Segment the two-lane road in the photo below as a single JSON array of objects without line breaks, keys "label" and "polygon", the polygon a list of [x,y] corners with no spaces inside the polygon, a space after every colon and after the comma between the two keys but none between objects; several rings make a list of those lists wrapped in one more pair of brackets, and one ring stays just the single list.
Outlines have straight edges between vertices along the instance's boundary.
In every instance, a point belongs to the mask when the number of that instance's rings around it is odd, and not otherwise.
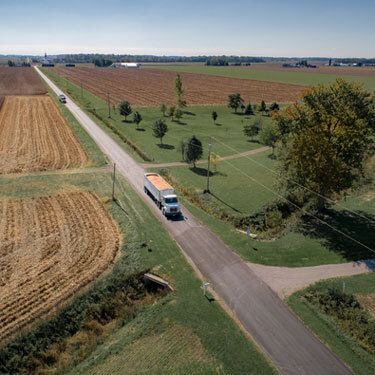
[{"label": "two-lane road", "polygon": [[[324,345],[310,332],[267,285],[263,283],[238,255],[234,252],[206,227],[193,217],[190,212],[183,208],[185,220],[181,221],[169,221],[164,218],[154,204],[143,192],[143,179],[144,169],[138,164],[108,135],[83,112],[72,100],[68,98],[67,107],[112,162],[116,163],[118,170],[130,183],[149,206],[155,215],[164,225],[179,245],[186,256],[190,258],[205,279],[209,280],[216,293],[222,298],[242,324],[282,373],[286,374],[337,375],[350,374],[349,369]],[[57,95],[64,93],[37,68],[38,72]]]}]

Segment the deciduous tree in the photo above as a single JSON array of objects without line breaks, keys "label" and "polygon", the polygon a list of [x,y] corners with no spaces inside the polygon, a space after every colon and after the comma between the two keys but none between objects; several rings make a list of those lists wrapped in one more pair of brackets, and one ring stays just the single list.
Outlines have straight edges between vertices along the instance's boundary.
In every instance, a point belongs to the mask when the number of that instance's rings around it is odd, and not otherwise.
[{"label": "deciduous tree", "polygon": [[194,136],[192,136],[186,143],[184,155],[185,161],[188,163],[192,163],[195,169],[196,165],[196,161],[200,159],[202,157],[203,151],[203,147],[201,141]]},{"label": "deciduous tree", "polygon": [[121,115],[124,116],[125,121],[126,123],[127,118],[132,112],[132,108],[129,102],[127,101],[122,101],[119,106],[119,110]]},{"label": "deciduous tree", "polygon": [[134,123],[136,123],[137,127],[138,128],[141,121],[142,121],[142,117],[140,113],[137,110],[134,114],[133,119]]},{"label": "deciduous tree", "polygon": [[211,115],[211,116],[213,120],[214,124],[216,124],[216,121],[218,117],[218,115],[216,111],[213,111]]},{"label": "deciduous tree", "polygon": [[242,106],[244,102],[239,92],[234,94],[230,94],[228,97],[228,107],[232,109],[237,113],[238,108]]},{"label": "deciduous tree", "polygon": [[[292,191],[297,188],[295,182],[325,197],[331,198],[335,195],[353,186],[354,182],[362,175],[364,162],[373,152],[373,141],[375,122],[375,98],[359,85],[342,80],[338,80],[329,86],[317,86],[304,95],[301,102],[280,112],[275,119],[281,139],[280,146],[280,159],[282,163],[282,174],[288,178],[285,186],[288,191]],[[317,200],[319,208],[328,202],[325,199],[321,198]]]},{"label": "deciduous tree", "polygon": [[163,138],[168,131],[168,129],[167,125],[164,120],[159,119],[155,121],[152,128],[153,132],[153,134],[155,137],[160,139],[160,143],[163,144]]},{"label": "deciduous tree", "polygon": [[182,108],[186,107],[187,104],[185,99],[184,98],[184,91],[181,77],[178,73],[175,80],[175,91],[177,102],[177,107],[181,109]]}]

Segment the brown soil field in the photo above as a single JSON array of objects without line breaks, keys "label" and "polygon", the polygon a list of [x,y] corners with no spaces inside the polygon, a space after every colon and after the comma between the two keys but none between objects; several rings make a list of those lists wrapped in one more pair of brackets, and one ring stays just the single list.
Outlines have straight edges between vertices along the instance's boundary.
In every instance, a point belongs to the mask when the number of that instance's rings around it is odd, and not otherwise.
[{"label": "brown soil field", "polygon": [[[263,64],[254,64],[248,67],[245,66],[240,68],[243,69],[261,70],[270,71],[302,72],[313,73],[330,74],[335,75],[341,75],[362,76],[375,77],[375,67],[366,66],[364,67],[342,67],[321,65],[317,64],[317,68],[283,68],[281,63],[265,63]],[[238,69],[238,67],[234,67],[234,69]]]},{"label": "brown soil field", "polygon": [[80,167],[87,164],[88,157],[53,101],[49,96],[6,96],[0,111],[0,174],[26,172]]},{"label": "brown soil field", "polygon": [[22,67],[0,67],[0,96],[7,95],[39,95],[47,93],[46,87],[34,69],[29,67],[22,68]]},{"label": "brown soil field", "polygon": [[[82,84],[85,89],[107,101],[107,94],[110,93],[111,101],[117,104],[123,100],[127,100],[134,106],[157,106],[163,103],[170,105],[175,104],[174,83],[177,74],[173,72],[150,69],[100,68],[71,68],[57,67],[51,69],[56,73],[70,80],[78,86]],[[280,83],[212,76],[200,74],[181,73],[186,98],[188,105],[227,104],[228,95],[239,91],[245,100],[254,103],[263,100],[267,102],[292,102],[297,100],[304,88],[300,86]]]},{"label": "brown soil field", "polygon": [[10,336],[40,317],[48,313],[84,286],[104,272],[114,260],[119,248],[120,238],[117,226],[96,195],[78,190],[62,191],[54,196],[19,199],[0,199],[0,341]]}]

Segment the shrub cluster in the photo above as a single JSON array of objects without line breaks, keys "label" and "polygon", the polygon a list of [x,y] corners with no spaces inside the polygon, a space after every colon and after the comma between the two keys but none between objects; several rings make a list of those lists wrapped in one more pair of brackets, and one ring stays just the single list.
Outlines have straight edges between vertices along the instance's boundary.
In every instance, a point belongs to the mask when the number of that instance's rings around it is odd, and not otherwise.
[{"label": "shrub cluster", "polygon": [[[141,305],[140,301],[147,297],[147,292],[140,278],[144,272],[128,276],[119,272],[111,275],[105,283],[100,284],[75,300],[68,306],[60,311],[56,316],[35,328],[32,332],[24,334],[0,349],[0,374],[29,374],[37,372],[41,369],[55,364],[63,352],[67,352],[67,347],[75,347],[81,351],[81,357],[87,354],[87,350],[97,343],[103,331],[106,324],[115,319],[125,322],[135,317],[137,311]],[[72,348],[72,352],[76,359],[82,359]]]},{"label": "shrub cluster", "polygon": [[304,296],[307,301],[315,305],[326,314],[332,316],[341,328],[342,330],[356,339],[362,347],[371,353],[375,355],[375,321],[366,310],[362,308],[355,296],[346,293],[336,288],[331,287],[326,289],[320,289],[313,287],[308,289]]}]

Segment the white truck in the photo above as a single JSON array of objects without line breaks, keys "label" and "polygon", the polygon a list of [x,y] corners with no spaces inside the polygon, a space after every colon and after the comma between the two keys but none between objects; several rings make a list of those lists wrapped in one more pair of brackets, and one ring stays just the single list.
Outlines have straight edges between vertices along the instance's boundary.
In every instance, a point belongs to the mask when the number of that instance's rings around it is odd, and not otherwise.
[{"label": "white truck", "polygon": [[166,217],[175,216],[179,216],[181,213],[179,204],[177,196],[172,186],[167,182],[159,175],[155,173],[146,173],[144,176],[144,189],[145,193],[149,195],[156,203]]}]

